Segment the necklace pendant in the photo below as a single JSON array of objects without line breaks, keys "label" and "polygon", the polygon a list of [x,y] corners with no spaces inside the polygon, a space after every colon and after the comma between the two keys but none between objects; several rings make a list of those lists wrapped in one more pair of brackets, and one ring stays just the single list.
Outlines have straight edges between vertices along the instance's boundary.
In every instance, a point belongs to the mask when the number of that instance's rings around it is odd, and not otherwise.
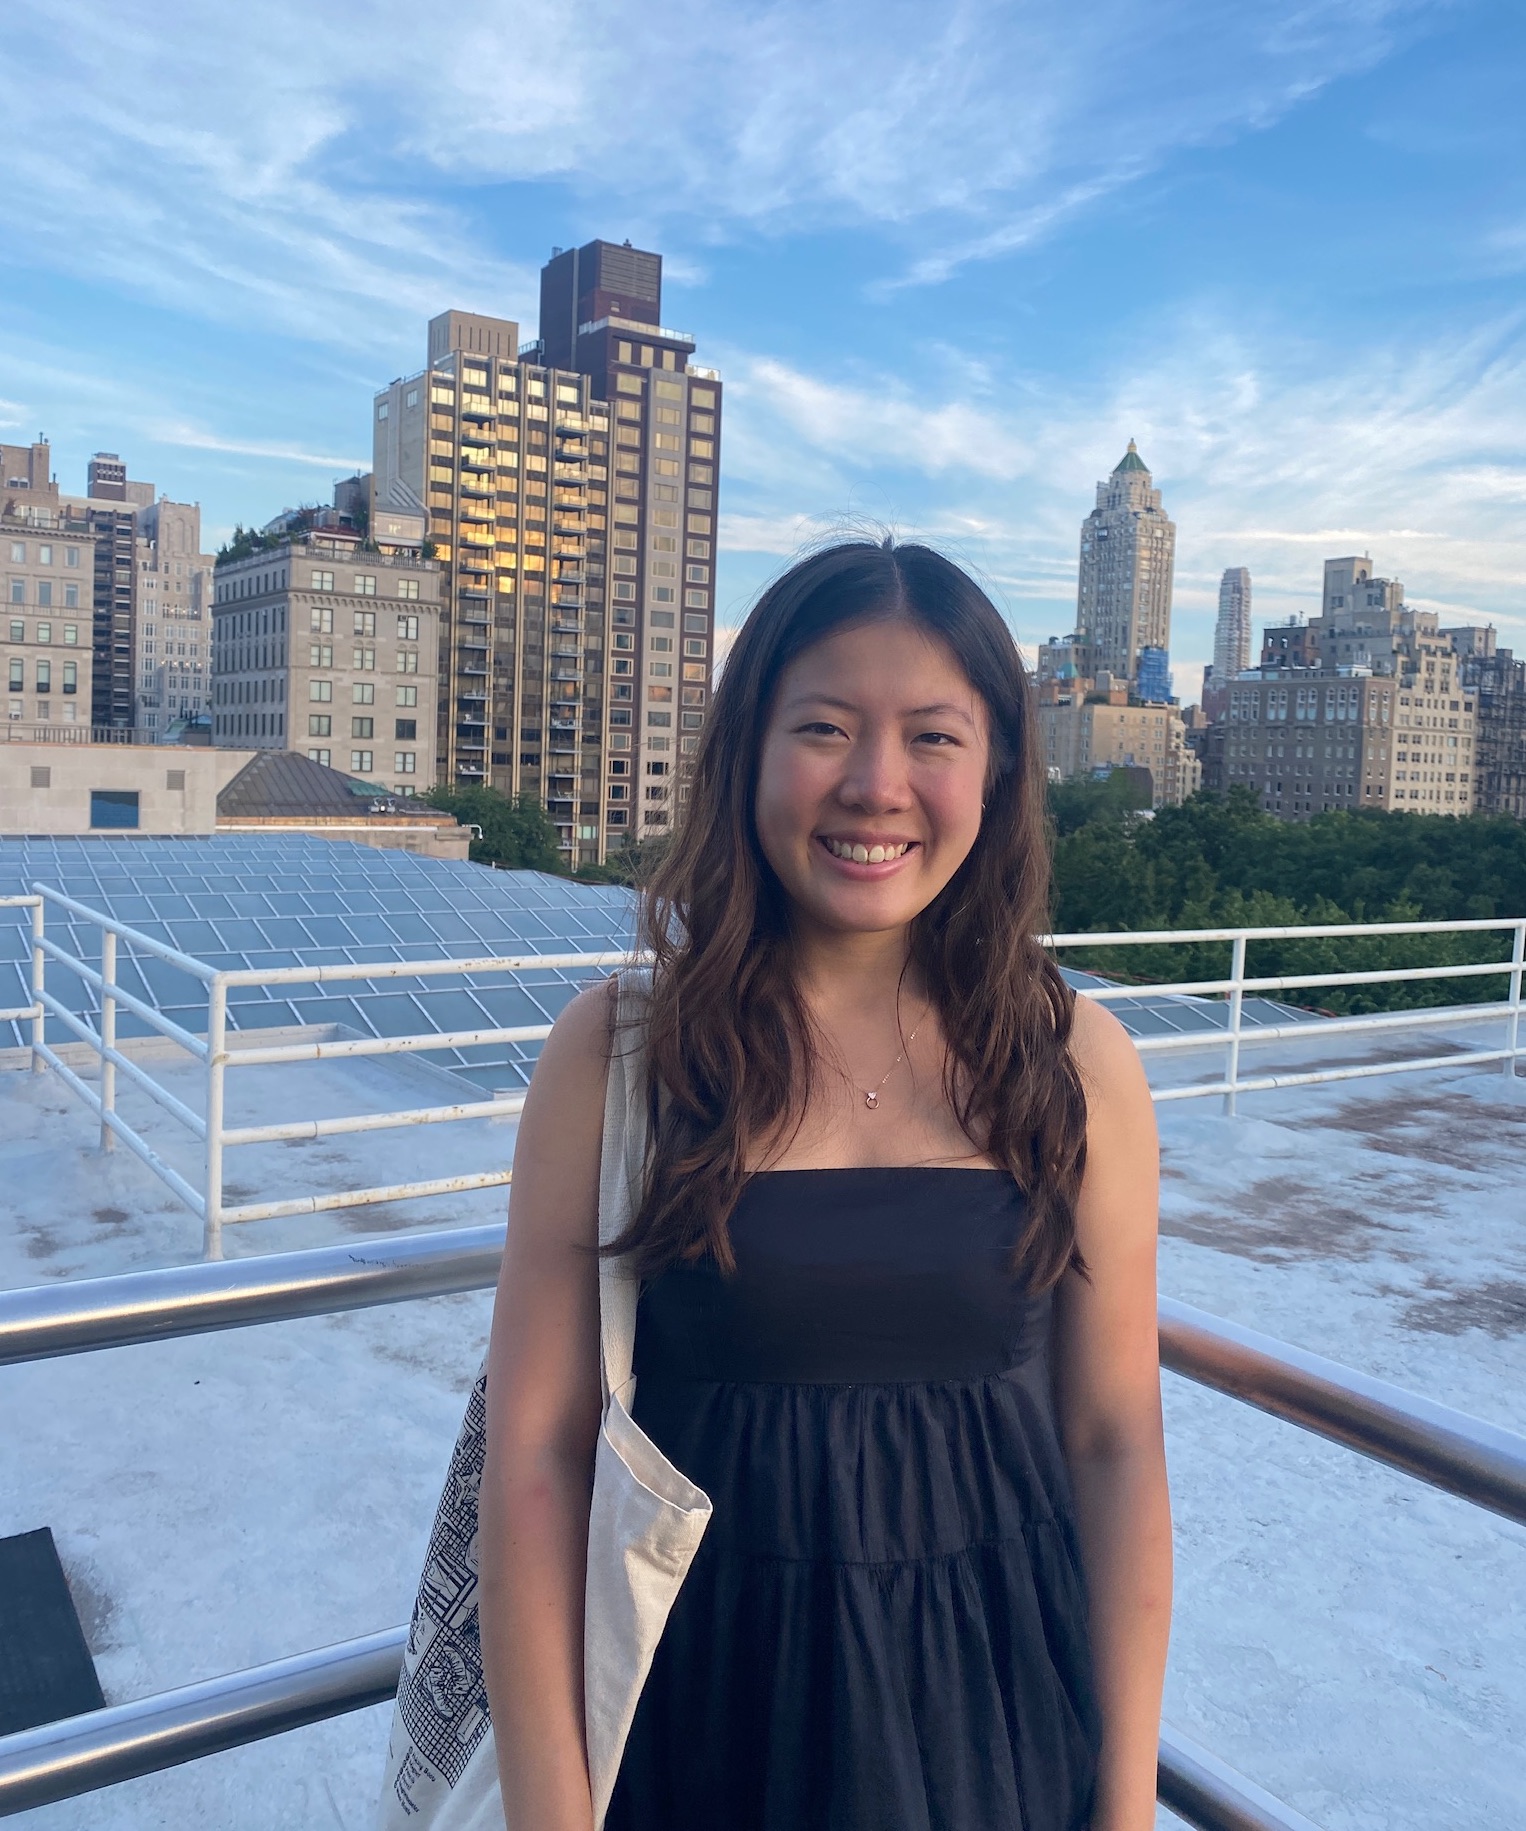
[{"label": "necklace pendant", "polygon": [[866,1107],[872,1110],[876,1108],[879,1102],[879,1095],[878,1090],[866,1092],[864,1097]]}]

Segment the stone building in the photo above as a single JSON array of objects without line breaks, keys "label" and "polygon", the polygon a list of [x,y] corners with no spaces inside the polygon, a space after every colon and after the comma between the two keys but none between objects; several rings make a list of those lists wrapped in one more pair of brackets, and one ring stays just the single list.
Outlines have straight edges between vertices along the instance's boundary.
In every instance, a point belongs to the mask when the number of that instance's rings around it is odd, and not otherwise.
[{"label": "stone building", "polygon": [[1498,648],[1496,632],[1492,626],[1464,626],[1440,630],[1440,635],[1450,640],[1458,656],[1458,671],[1463,687],[1476,697],[1475,776],[1475,806],[1479,812],[1526,819],[1526,660],[1516,659],[1511,650]]},{"label": "stone building", "polygon": [[[0,499],[0,556],[4,562],[5,667],[7,734],[11,739],[69,737],[88,742],[93,722],[92,616],[96,536],[88,518],[55,499],[52,504]],[[0,447],[0,464],[11,449]]]},{"label": "stone building", "polygon": [[161,499],[138,512],[136,536],[136,614],[134,632],[135,725],[148,737],[159,735],[175,720],[197,715],[210,708],[212,619],[211,614],[215,556],[201,552],[200,506]]},{"label": "stone building", "polygon": [[212,647],[214,744],[253,750],[291,750],[351,775],[383,783],[400,795],[415,795],[435,784],[434,720],[438,691],[440,567],[421,554],[419,524],[414,521],[414,545],[380,546],[336,525],[291,530],[218,562],[215,574]]},{"label": "stone building", "polygon": [[1082,679],[1073,682],[1041,681],[1037,690],[1040,743],[1050,778],[1062,780],[1128,767],[1149,769],[1152,785],[1152,803],[1156,808],[1181,804],[1201,785],[1201,766],[1189,743],[1181,709],[1167,703],[1141,703],[1131,699],[1126,684],[1099,685]]},{"label": "stone building", "polygon": [[1097,485],[1096,506],[1081,527],[1077,633],[1089,650],[1089,674],[1109,673],[1119,679],[1135,681],[1142,650],[1148,646],[1169,650],[1174,568],[1175,525],[1163,511],[1160,494],[1132,439],[1125,455],[1108,478]]}]

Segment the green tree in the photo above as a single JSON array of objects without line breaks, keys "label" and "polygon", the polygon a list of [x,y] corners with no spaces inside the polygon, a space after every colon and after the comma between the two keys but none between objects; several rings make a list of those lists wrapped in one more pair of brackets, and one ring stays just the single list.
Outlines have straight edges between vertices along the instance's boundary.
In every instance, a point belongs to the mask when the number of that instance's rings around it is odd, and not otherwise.
[{"label": "green tree", "polygon": [[557,832],[540,800],[525,792],[512,799],[487,786],[440,786],[427,793],[429,804],[453,815],[461,824],[479,827],[481,837],[473,836],[469,855],[473,860],[508,868],[565,874],[566,867],[558,847]]},{"label": "green tree", "polygon": [[[1373,810],[1329,812],[1302,823],[1285,822],[1263,811],[1249,792],[1236,786],[1224,797],[1205,792],[1146,821],[1131,818],[1106,798],[1068,804],[1083,820],[1068,828],[1055,821],[1054,932],[1330,925],[1507,917],[1526,914],[1526,824],[1502,817],[1452,819]],[[1247,970],[1257,976],[1489,963],[1508,956],[1509,936],[1501,932],[1410,936],[1271,937],[1248,944]],[[1504,996],[1507,980],[1501,975],[1356,986],[1293,988],[1278,997],[1342,1014],[1491,1000]],[[1190,980],[1223,977],[1229,968],[1229,943],[1066,950],[1066,964],[1089,967],[1123,979]]]},{"label": "green tree", "polygon": [[628,840],[617,850],[609,854],[603,864],[587,864],[579,867],[575,874],[581,881],[641,887],[648,882],[653,871],[668,849],[670,842],[668,834],[644,840]]}]

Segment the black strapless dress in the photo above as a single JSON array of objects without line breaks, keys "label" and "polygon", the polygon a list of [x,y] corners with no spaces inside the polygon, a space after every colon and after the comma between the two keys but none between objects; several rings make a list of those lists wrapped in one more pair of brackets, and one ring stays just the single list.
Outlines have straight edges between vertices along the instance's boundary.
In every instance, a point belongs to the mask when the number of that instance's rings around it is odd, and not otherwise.
[{"label": "black strapless dress", "polygon": [[730,1225],[738,1270],[724,1278],[711,1261],[667,1271],[644,1287],[637,1314],[635,1418],[678,1467],[712,1497],[714,1514],[668,1622],[634,1721],[607,1821],[608,1831],[1085,1831],[1099,1742],[1080,1565],[1051,1392],[1049,1296],[1033,1297],[1004,1267],[1024,1215],[1022,1195],[1003,1171],[894,1168],[766,1172],[749,1181]]}]

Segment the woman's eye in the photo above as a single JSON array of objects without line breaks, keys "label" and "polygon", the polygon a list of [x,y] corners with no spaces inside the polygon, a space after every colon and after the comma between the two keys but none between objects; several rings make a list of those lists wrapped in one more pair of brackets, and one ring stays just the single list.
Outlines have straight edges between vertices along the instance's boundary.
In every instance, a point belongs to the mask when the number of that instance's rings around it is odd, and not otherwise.
[{"label": "woman's eye", "polygon": [[841,734],[840,728],[827,721],[812,721],[799,728],[800,734],[827,736]]},{"label": "woman's eye", "polygon": [[932,731],[919,734],[915,741],[938,746],[953,746],[957,741],[950,733]]}]

